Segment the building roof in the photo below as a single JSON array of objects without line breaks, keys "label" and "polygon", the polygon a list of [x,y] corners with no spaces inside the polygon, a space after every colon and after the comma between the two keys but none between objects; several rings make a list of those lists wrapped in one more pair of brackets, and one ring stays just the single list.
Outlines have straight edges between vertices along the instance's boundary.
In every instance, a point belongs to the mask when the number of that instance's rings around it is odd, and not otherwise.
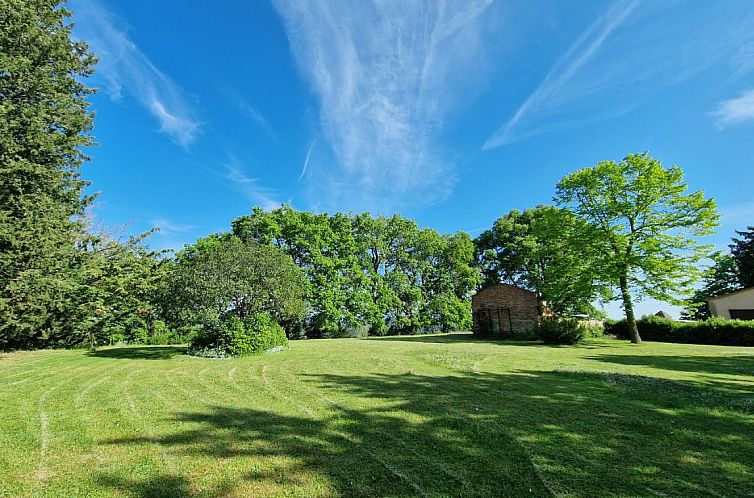
[{"label": "building roof", "polygon": [[707,302],[729,297],[730,296],[736,295],[742,293],[753,291],[754,291],[754,287],[748,287],[750,288],[745,288],[728,294],[712,297],[706,300],[709,301]]},{"label": "building roof", "polygon": [[655,316],[666,319],[671,320],[673,319],[672,315],[671,315],[663,310],[659,310],[655,315]]},{"label": "building roof", "polygon": [[514,289],[521,292],[530,294],[538,296],[538,293],[513,285],[504,283],[498,283],[500,284],[491,285],[483,288],[477,291],[472,297],[477,296],[489,290],[501,287],[505,287]]}]

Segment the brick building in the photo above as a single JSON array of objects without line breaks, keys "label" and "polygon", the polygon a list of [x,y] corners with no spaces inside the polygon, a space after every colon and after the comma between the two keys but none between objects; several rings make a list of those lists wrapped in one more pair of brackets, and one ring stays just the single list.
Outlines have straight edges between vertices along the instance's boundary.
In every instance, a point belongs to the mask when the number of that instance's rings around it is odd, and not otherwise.
[{"label": "brick building", "polygon": [[498,336],[502,337],[525,334],[532,331],[538,324],[542,316],[550,314],[544,304],[539,301],[537,293],[506,284],[500,284],[482,289],[472,296],[473,330],[475,334],[487,336]]}]

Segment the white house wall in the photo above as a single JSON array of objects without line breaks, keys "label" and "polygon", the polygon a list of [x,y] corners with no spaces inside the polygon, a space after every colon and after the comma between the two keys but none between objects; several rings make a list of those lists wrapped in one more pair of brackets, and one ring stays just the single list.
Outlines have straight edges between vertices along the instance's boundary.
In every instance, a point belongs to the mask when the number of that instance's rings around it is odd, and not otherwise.
[{"label": "white house wall", "polygon": [[730,309],[754,309],[754,288],[751,288],[735,293],[710,300],[709,303],[710,311],[712,315],[718,316],[726,318],[730,318]]}]

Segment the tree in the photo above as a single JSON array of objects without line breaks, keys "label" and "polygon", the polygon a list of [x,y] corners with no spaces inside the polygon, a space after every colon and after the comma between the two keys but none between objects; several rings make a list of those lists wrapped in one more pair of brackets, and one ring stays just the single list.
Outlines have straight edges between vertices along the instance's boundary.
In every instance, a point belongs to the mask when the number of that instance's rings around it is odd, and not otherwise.
[{"label": "tree", "polygon": [[157,333],[155,324],[162,318],[160,307],[160,292],[164,285],[170,262],[166,255],[168,251],[154,251],[145,246],[145,241],[156,229],[131,237],[121,242],[108,233],[92,236],[83,251],[83,263],[81,267],[78,289],[82,304],[77,308],[80,316],[69,333],[69,337],[84,335],[90,344],[103,344],[119,337],[136,339],[137,329],[145,332],[148,337],[138,338],[142,340]]},{"label": "tree", "polygon": [[76,246],[85,236],[81,215],[91,199],[82,195],[86,183],[80,178],[79,167],[87,159],[80,149],[93,143],[89,133],[93,120],[86,98],[92,92],[82,81],[92,73],[95,61],[86,44],[71,39],[70,13],[60,6],[60,0],[0,0],[0,153],[0,297],[0,348],[13,344],[29,347],[43,347],[49,337],[59,335],[70,323],[80,302],[75,292],[80,254]]},{"label": "tree", "polygon": [[471,319],[469,293],[478,285],[478,273],[474,267],[473,245],[467,234],[443,235],[432,229],[420,229],[414,221],[397,215],[373,217],[367,213],[356,215],[337,213],[333,215],[301,212],[286,206],[269,213],[255,207],[253,214],[233,220],[233,233],[243,240],[275,246],[286,252],[307,275],[307,298],[311,311],[304,324],[310,337],[335,335],[359,327],[367,326],[372,334],[398,333],[413,333],[423,330],[469,328]]},{"label": "tree", "polygon": [[250,216],[242,216],[233,221],[233,233],[245,241],[278,247],[292,258],[295,263],[305,272],[306,278],[305,296],[309,306],[309,315],[306,321],[309,337],[329,336],[362,324],[365,299],[369,297],[365,290],[366,278],[358,264],[350,217],[339,213],[334,215],[309,213],[295,210],[288,206],[284,206],[268,213],[256,207]]},{"label": "tree", "polygon": [[730,246],[732,257],[739,271],[739,280],[741,285],[746,288],[750,287],[754,287],[754,226],[748,226],[746,231],[735,231],[741,238],[734,238],[733,242]]},{"label": "tree", "polygon": [[506,283],[537,292],[550,308],[560,314],[598,314],[591,302],[606,293],[584,268],[585,262],[580,250],[573,242],[584,229],[584,223],[569,210],[543,205],[520,212],[515,209],[496,220],[491,229],[485,231],[475,240],[476,256],[482,272],[485,286],[501,283]]},{"label": "tree", "polygon": [[683,181],[683,172],[678,166],[665,169],[659,161],[645,153],[627,155],[621,162],[606,161],[566,176],[557,185],[556,200],[559,205],[569,207],[587,223],[587,229],[571,240],[587,261],[586,269],[596,280],[619,289],[628,324],[631,342],[641,343],[633,308],[633,298],[647,296],[674,303],[682,303],[674,294],[690,293],[691,287],[700,274],[696,262],[709,254],[709,247],[698,244],[694,238],[712,234],[719,221],[714,200],[706,198],[701,191],[687,194],[688,187]]},{"label": "tree", "polygon": [[712,254],[713,265],[703,274],[703,286],[695,291],[685,308],[682,315],[684,319],[703,320],[711,316],[708,304],[709,298],[730,293],[742,288],[740,277],[740,272],[735,260],[731,255],[722,253]]},{"label": "tree", "polygon": [[170,278],[175,307],[182,312],[182,320],[200,325],[212,324],[224,317],[234,316],[243,321],[257,313],[268,313],[280,324],[298,320],[305,312],[303,275],[291,258],[278,248],[246,242],[230,234],[221,234],[203,238],[178,253]]}]

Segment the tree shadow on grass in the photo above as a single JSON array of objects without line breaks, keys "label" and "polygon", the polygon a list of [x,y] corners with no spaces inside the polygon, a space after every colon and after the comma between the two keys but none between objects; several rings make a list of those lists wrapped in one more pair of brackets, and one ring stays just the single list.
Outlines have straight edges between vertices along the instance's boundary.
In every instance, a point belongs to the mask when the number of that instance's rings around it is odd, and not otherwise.
[{"label": "tree shadow on grass", "polygon": [[659,369],[703,373],[748,376],[754,377],[754,356],[662,356],[640,355],[598,355],[587,359],[608,363],[627,365],[645,366]]},{"label": "tree shadow on grass", "polygon": [[[171,435],[152,438],[140,437],[107,441],[119,445],[159,445],[181,454],[183,458],[204,461],[204,471],[222,461],[224,466],[214,472],[222,473],[231,469],[239,478],[229,486],[227,481],[196,490],[195,496],[268,496],[272,495],[367,496],[408,496],[444,494],[474,496],[545,496],[549,494],[522,449],[506,434],[462,433],[460,420],[430,419],[414,427],[394,415],[363,412],[341,407],[331,416],[320,420],[302,416],[291,416],[245,408],[210,406],[206,411],[176,414],[172,419],[175,423],[193,428]],[[152,481],[125,480],[115,481],[110,479],[107,486],[138,495]],[[489,454],[480,450],[490,443],[503,453],[500,458],[488,459]],[[442,455],[442,460],[427,458],[425,444],[431,445],[432,451]],[[473,468],[472,476],[457,469],[459,464]],[[463,441],[455,438],[462,435]]]},{"label": "tree shadow on grass", "polygon": [[[205,496],[298,494],[302,495],[385,496],[445,495],[454,496],[549,496],[562,493],[575,496],[642,495],[701,496],[713,495],[744,496],[752,490],[754,455],[754,387],[735,396],[716,386],[630,375],[556,371],[552,372],[521,371],[509,374],[465,374],[443,376],[401,375],[311,375],[303,379],[318,409],[296,415],[229,406],[210,406],[203,410],[173,414],[171,434],[106,441],[120,446],[158,445],[182,459],[181,469],[203,468],[203,481],[193,494]],[[150,481],[111,481],[112,488],[137,494],[148,487]],[[209,472],[235,477],[212,483]],[[305,386],[291,386],[294,393]]]},{"label": "tree shadow on grass", "polygon": [[169,359],[177,355],[185,354],[186,350],[186,346],[128,346],[124,347],[112,347],[102,348],[92,352],[87,353],[88,356],[117,359],[137,359],[162,360]]},{"label": "tree shadow on grass", "polygon": [[488,337],[480,337],[468,332],[457,332],[455,333],[440,334],[418,335],[386,336],[380,337],[371,337],[366,340],[385,341],[416,342],[442,344],[474,343],[483,344],[516,345],[543,345],[540,341],[518,340],[512,340],[500,338]]},{"label": "tree shadow on grass", "polygon": [[[368,398],[382,398],[390,403],[390,410],[427,415],[438,421],[454,416],[466,427],[458,431],[463,434],[476,427],[489,435],[501,432],[509,434],[524,447],[552,491],[580,496],[663,494],[681,496],[703,496],[715,494],[736,496],[746,494],[754,482],[754,444],[750,436],[754,431],[754,385],[732,394],[725,382],[713,386],[632,375],[573,372],[545,372],[521,371],[511,375],[484,374],[458,377],[426,377],[410,375],[390,375],[363,377],[325,376],[311,380],[326,385],[332,391]],[[492,460],[508,448],[496,447],[492,440],[476,448]],[[428,437],[423,446],[432,449],[433,437]]]},{"label": "tree shadow on grass", "polygon": [[435,335],[393,336],[371,337],[366,340],[385,341],[414,342],[440,344],[459,344],[463,343],[478,344],[486,344],[502,346],[522,346],[552,348],[573,348],[592,349],[613,348],[615,345],[603,339],[587,339],[580,343],[575,345],[546,344],[538,340],[519,340],[491,337],[480,337],[468,332],[459,332]]},{"label": "tree shadow on grass", "polygon": [[469,332],[454,332],[456,333],[417,335],[399,335],[378,337],[374,336],[368,337],[367,340],[382,341],[422,342],[433,343],[448,343],[471,342],[481,342],[481,339]]},{"label": "tree shadow on grass", "polygon": [[191,496],[189,481],[187,478],[161,474],[142,480],[125,477],[110,473],[103,473],[98,476],[97,483],[102,486],[115,489],[128,490],[130,495],[140,498],[167,498]]}]

